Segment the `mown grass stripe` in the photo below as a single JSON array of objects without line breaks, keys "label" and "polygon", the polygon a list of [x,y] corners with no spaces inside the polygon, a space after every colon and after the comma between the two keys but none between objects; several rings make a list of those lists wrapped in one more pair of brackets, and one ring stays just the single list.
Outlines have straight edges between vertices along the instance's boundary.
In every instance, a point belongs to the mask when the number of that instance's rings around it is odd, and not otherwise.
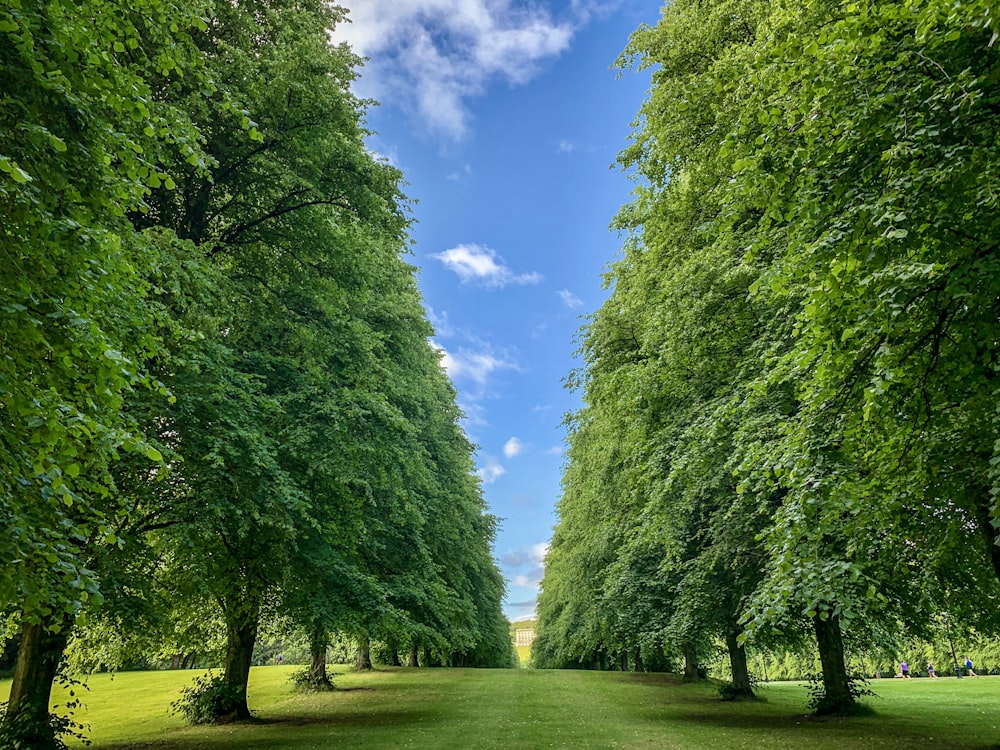
[{"label": "mown grass stripe", "polygon": [[[851,749],[916,747],[985,748],[1000,744],[996,706],[1000,697],[1000,678],[877,681],[874,717],[819,721],[808,716],[803,685],[783,682],[762,687],[763,702],[730,704],[719,701],[711,684],[685,685],[670,675],[528,670],[381,669],[367,674],[348,672],[334,676],[339,689],[331,694],[294,694],[287,680],[294,666],[254,668],[251,675],[250,701],[260,720],[254,724],[217,727],[185,727],[167,708],[195,672],[136,672],[92,676],[79,717],[92,725],[93,748],[124,750],[204,750],[337,748],[343,750],[410,748],[417,750],[540,750],[544,748],[696,749],[777,748]],[[0,700],[10,686],[0,682]]]}]

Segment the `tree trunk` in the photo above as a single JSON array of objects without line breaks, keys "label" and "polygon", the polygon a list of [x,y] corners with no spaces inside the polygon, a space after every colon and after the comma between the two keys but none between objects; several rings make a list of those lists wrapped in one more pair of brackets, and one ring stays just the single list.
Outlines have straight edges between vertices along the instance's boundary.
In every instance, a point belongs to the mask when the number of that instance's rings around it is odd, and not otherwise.
[{"label": "tree trunk", "polygon": [[813,620],[822,670],[824,694],[815,712],[823,715],[837,715],[847,713],[853,707],[855,702],[850,690],[844,655],[843,641],[838,618],[833,615],[823,621],[818,615]]},{"label": "tree trunk", "polygon": [[644,672],[645,670],[643,661],[642,656],[641,649],[637,647],[635,650],[633,661],[634,668],[636,672]]},{"label": "tree trunk", "polygon": [[398,642],[394,639],[389,639],[386,645],[386,649],[388,661],[388,665],[396,667],[402,666],[399,656],[398,649]]},{"label": "tree trunk", "polygon": [[259,621],[260,605],[254,598],[247,601],[227,602],[225,617],[227,630],[227,648],[224,672],[224,680],[236,695],[235,703],[219,716],[219,720],[248,720],[252,718],[247,701],[247,686]]},{"label": "tree trunk", "polygon": [[687,682],[697,682],[700,678],[696,650],[692,644],[685,644],[683,648],[684,666],[684,672],[683,679]]},{"label": "tree trunk", "polygon": [[308,676],[308,682],[313,689],[329,689],[333,687],[333,683],[329,678],[326,667],[326,657],[328,645],[328,636],[326,630],[322,628],[316,628],[310,636],[310,664]]},{"label": "tree trunk", "polygon": [[432,661],[431,655],[431,651],[430,647],[425,645],[422,649],[422,652],[420,662],[422,667],[429,667],[433,666]]},{"label": "tree trunk", "polygon": [[619,666],[621,672],[625,672],[629,671],[629,658],[627,650],[620,651],[619,660]]},{"label": "tree trunk", "polygon": [[419,667],[418,654],[418,648],[416,644],[412,644],[410,648],[407,666],[412,667]]},{"label": "tree trunk", "polygon": [[373,669],[370,653],[370,639],[367,637],[360,637],[358,642],[355,660],[355,667],[356,671],[367,671]]},{"label": "tree trunk", "polygon": [[750,681],[746,651],[743,645],[738,642],[739,631],[734,630],[726,633],[726,642],[729,654],[734,689],[739,694],[749,697],[754,695]]},{"label": "tree trunk", "polygon": [[69,630],[65,627],[54,633],[47,630],[43,624],[26,624],[22,626],[20,647],[16,659],[7,709],[0,732],[6,746],[22,747],[43,750],[56,747],[54,735],[49,720],[49,708],[52,686],[68,640]]},{"label": "tree trunk", "polygon": [[997,543],[997,530],[993,527],[989,489],[984,487],[983,502],[975,502],[975,509],[977,525],[984,540],[987,555],[995,576],[1000,580],[1000,547]]}]

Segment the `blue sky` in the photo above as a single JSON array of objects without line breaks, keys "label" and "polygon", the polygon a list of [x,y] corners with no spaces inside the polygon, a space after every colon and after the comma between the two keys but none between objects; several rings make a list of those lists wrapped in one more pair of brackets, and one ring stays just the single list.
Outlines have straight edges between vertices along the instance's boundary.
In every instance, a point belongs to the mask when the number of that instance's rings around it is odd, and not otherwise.
[{"label": "blue sky", "polygon": [[650,0],[537,0],[341,0],[352,20],[334,35],[368,58],[356,91],[382,103],[369,112],[370,147],[402,170],[414,205],[413,261],[420,269],[420,284],[445,365],[458,390],[488,505],[502,519],[494,552],[508,581],[506,615],[514,620],[533,614],[544,554],[555,523],[563,461],[563,416],[579,406],[578,397],[563,388],[563,380],[576,365],[574,338],[586,315],[603,301],[602,274],[622,245],[608,226],[618,209],[629,200],[633,184],[613,165],[649,86],[649,72],[614,71],[611,67],[636,27],[657,22],[661,3]]}]

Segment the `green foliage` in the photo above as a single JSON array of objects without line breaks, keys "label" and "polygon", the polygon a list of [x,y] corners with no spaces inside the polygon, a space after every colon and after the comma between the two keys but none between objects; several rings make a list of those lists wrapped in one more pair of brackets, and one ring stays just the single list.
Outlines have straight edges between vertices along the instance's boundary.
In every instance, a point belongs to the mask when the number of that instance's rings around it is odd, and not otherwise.
[{"label": "green foliage", "polygon": [[58,750],[68,750],[72,746],[92,744],[86,733],[90,727],[74,718],[83,705],[76,692],[87,687],[81,681],[68,676],[62,668],[55,679],[59,689],[66,697],[63,703],[53,705],[51,711],[41,717],[22,712],[7,721],[8,702],[0,702],[0,746],[14,750],[35,750],[42,747]]},{"label": "green foliage", "polygon": [[91,546],[115,543],[115,515],[122,511],[108,467],[124,453],[139,454],[156,463],[160,455],[137,434],[122,404],[124,396],[136,387],[162,388],[146,372],[146,363],[159,352],[145,275],[161,244],[171,238],[135,230],[125,213],[140,208],[170,155],[179,151],[199,165],[207,161],[187,114],[155,96],[148,79],[157,73],[172,78],[182,67],[191,86],[204,90],[203,70],[186,30],[199,21],[199,4],[180,6],[157,0],[139,3],[131,14],[120,14],[115,3],[91,0],[83,3],[7,4],[0,11],[0,71],[7,89],[0,110],[0,211],[5,216],[0,267],[0,345],[5,353],[0,366],[0,407],[4,415],[0,441],[0,515],[7,530],[0,553],[13,562],[0,576],[0,602],[17,601],[27,617],[37,621],[55,610],[71,615],[101,594],[87,558]]},{"label": "green foliage", "polygon": [[[68,739],[74,746],[81,744],[86,746],[92,744],[85,733],[87,727],[75,721],[72,717],[50,712],[45,723],[40,725],[35,722],[34,717],[20,716],[12,722],[4,721],[0,729],[0,745],[11,750],[35,750],[39,747],[53,748],[55,750],[69,750]],[[5,716],[8,704],[4,701],[0,706],[0,717]]]},{"label": "green foliage", "polygon": [[86,668],[226,654],[225,674],[187,694],[191,711],[247,718],[246,679],[261,621],[281,621],[318,638],[337,630],[431,644],[448,662],[507,667],[513,660],[500,605],[505,586],[490,552],[497,520],[486,512],[452,388],[442,370],[411,267],[404,260],[409,219],[399,171],[374,156],[365,146],[364,107],[349,90],[361,59],[328,37],[347,11],[319,1],[205,5],[143,0],[127,10],[102,0],[14,5],[0,9],[0,73],[10,88],[0,103],[0,209],[4,217],[0,286],[0,434],[0,520],[10,532],[0,543],[7,566],[0,575],[0,609],[17,608],[24,623],[45,622],[52,633],[81,628],[71,648],[74,662]]},{"label": "green foliage", "polygon": [[[570,419],[564,490],[539,604],[538,665],[608,667],[623,652],[708,653],[719,636],[737,634],[757,646],[798,649],[815,623],[831,623],[830,644],[849,633],[849,647],[896,644],[901,633],[928,638],[942,610],[985,632],[996,632],[1000,571],[997,537],[997,318],[997,89],[1000,61],[993,11],[980,2],[778,2],[677,0],[665,6],[659,24],[635,32],[621,62],[652,70],[653,85],[620,163],[638,178],[635,198],[614,221],[626,234],[623,256],[608,271],[609,298],[580,333],[584,367],[568,379],[585,403]],[[857,697],[844,685],[827,685],[838,696]]]}]

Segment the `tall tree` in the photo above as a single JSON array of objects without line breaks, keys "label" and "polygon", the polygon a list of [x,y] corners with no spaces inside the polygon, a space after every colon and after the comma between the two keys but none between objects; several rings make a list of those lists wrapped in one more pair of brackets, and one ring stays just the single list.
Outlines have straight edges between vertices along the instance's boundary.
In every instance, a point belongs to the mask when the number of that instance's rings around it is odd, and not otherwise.
[{"label": "tall tree", "polygon": [[[857,630],[861,613],[889,609],[913,627],[925,626],[944,600],[990,628],[997,583],[986,581],[982,571],[999,570],[994,526],[996,425],[989,421],[995,402],[996,273],[995,158],[995,80],[999,61],[991,15],[981,3],[864,3],[846,8],[838,2],[775,5],[769,38],[754,65],[764,83],[748,111],[769,124],[771,137],[750,147],[743,139],[751,124],[733,131],[730,143],[744,168],[732,185],[739,200],[755,200],[766,223],[788,226],[784,251],[768,285],[802,296],[796,345],[787,359],[787,371],[798,373],[802,411],[762,464],[781,469],[789,495],[769,543],[777,563],[755,611],[756,617],[794,590],[796,605]],[[984,594],[957,602],[970,589]]]},{"label": "tall tree", "polygon": [[180,85],[165,92],[187,110],[208,136],[206,148],[218,161],[210,179],[178,163],[177,191],[159,191],[151,211],[136,220],[170,226],[197,246],[222,275],[218,314],[182,365],[163,375],[178,400],[157,419],[161,435],[184,461],[176,466],[178,497],[164,513],[163,539],[173,564],[186,572],[186,579],[217,601],[228,631],[224,679],[237,701],[225,712],[247,719],[246,682],[261,613],[281,603],[279,593],[294,572],[307,577],[311,569],[296,567],[321,535],[328,546],[323,559],[349,566],[360,507],[350,485],[362,467],[352,461],[360,438],[351,436],[370,413],[385,412],[374,376],[377,336],[354,308],[360,289],[374,277],[365,260],[366,238],[402,247],[404,225],[398,171],[378,161],[364,148],[360,103],[348,92],[357,59],[347,48],[330,46],[328,34],[343,12],[320,2],[220,5],[208,30],[196,40],[225,95],[207,99]]},{"label": "tall tree", "polygon": [[7,563],[0,573],[0,602],[18,610],[23,642],[2,730],[7,741],[43,748],[54,742],[48,719],[49,690],[70,628],[82,606],[100,597],[98,581],[87,561],[96,546],[115,542],[115,525],[124,508],[108,469],[122,451],[143,451],[156,461],[158,453],[132,434],[133,426],[121,403],[130,389],[154,385],[144,366],[159,348],[148,300],[147,272],[174,246],[170,234],[138,232],[125,216],[141,207],[150,188],[168,181],[164,165],[177,155],[201,170],[209,163],[200,148],[198,133],[182,111],[158,98],[150,82],[154,76],[168,80],[182,72],[192,89],[206,90],[205,77],[187,31],[203,24],[201,5],[144,0],[122,15],[114,3],[87,0],[83,3],[14,4],[0,9],[0,71],[6,86],[0,109],[0,210],[3,216],[0,274],[0,516],[6,530],[0,549]]}]

